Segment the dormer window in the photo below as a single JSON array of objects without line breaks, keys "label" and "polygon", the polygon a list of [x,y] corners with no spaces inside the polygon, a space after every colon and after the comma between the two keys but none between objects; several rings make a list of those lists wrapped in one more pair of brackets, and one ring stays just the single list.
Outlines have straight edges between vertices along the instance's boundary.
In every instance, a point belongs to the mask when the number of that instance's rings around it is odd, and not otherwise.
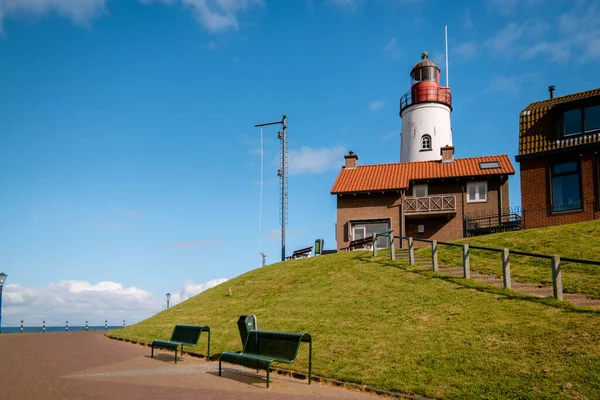
[{"label": "dormer window", "polygon": [[568,110],[563,113],[562,124],[562,128],[563,136],[568,137],[566,136],[580,135],[584,133],[590,133],[600,130],[600,105]]},{"label": "dormer window", "polygon": [[429,135],[423,135],[421,139],[421,150],[432,150],[431,140],[431,136]]}]

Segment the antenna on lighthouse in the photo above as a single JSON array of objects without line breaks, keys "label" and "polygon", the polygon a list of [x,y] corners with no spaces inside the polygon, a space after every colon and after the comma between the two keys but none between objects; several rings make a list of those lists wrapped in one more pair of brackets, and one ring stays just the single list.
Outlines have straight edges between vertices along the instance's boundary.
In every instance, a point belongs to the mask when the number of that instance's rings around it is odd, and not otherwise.
[{"label": "antenna on lighthouse", "polygon": [[445,55],[446,61],[445,59],[446,69],[446,87],[449,87],[448,68],[448,26],[449,25],[445,24]]}]

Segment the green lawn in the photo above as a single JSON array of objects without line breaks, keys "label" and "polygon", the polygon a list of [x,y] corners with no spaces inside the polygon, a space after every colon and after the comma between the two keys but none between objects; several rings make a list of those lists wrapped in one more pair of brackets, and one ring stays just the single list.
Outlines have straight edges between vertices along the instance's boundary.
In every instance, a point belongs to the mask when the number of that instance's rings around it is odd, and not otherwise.
[{"label": "green lawn", "polygon": [[[550,299],[538,299],[480,285],[463,279],[443,277],[422,269],[411,268],[401,261],[392,262],[384,255],[374,258],[368,252],[349,252],[280,263],[251,271],[194,297],[133,326],[111,332],[113,336],[150,342],[154,338],[168,339],[175,323],[208,324],[211,328],[211,353],[242,350],[236,322],[240,314],[256,314],[260,330],[308,332],[314,337],[313,374],[385,389],[436,398],[518,399],[537,398],[600,398],[600,313],[578,308]],[[302,345],[298,360],[289,368],[307,372],[307,346]],[[195,351],[205,353],[206,340],[204,336]],[[227,287],[232,289],[233,296],[227,296]]]},{"label": "green lawn", "polygon": [[[515,232],[509,232],[466,239],[456,242],[495,248],[506,248],[534,253],[540,253],[565,257],[583,259],[600,260],[600,220],[538,229],[533,229]],[[593,298],[600,298],[600,266],[562,262],[561,265],[563,273],[563,284],[565,292],[583,293]],[[511,276],[513,281],[536,283],[552,287],[552,280],[550,260],[515,255],[511,255]],[[470,249],[470,269],[502,275],[501,253]],[[461,248],[439,245],[439,261],[442,266],[451,267],[458,267],[462,266]],[[418,249],[417,254],[429,257],[431,253],[430,247]]]}]

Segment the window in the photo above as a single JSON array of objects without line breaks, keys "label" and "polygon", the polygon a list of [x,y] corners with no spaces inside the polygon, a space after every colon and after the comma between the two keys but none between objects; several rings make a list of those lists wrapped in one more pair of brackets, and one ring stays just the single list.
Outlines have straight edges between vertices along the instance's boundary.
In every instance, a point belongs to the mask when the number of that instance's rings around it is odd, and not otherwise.
[{"label": "window", "polygon": [[579,163],[574,161],[570,161],[552,165],[550,169],[552,190],[552,211],[555,212],[579,210],[582,209],[580,177]]},{"label": "window", "polygon": [[487,202],[487,181],[482,181],[478,182],[467,182],[467,203],[482,202]]},{"label": "window", "polygon": [[585,124],[585,132],[589,132],[593,131],[600,130],[600,105],[595,106],[584,108]]},{"label": "window", "polygon": [[480,162],[479,165],[480,169],[489,169],[500,168],[501,166],[499,162],[497,161],[491,161],[489,162]]},{"label": "window", "polygon": [[563,121],[564,119],[564,136],[574,135],[582,133],[582,109],[575,109],[564,112]]},{"label": "window", "polygon": [[416,184],[414,185],[413,186],[413,197],[427,197],[428,195],[428,185],[426,184]]},{"label": "window", "polygon": [[[390,230],[390,224],[389,220],[364,220],[360,221],[351,221],[351,227],[352,236],[351,240],[362,239],[366,237],[372,237],[373,233],[382,233],[386,232]],[[378,237],[377,242],[377,248],[387,248],[389,243],[389,237]]]},{"label": "window", "polygon": [[579,135],[583,133],[594,132],[600,130],[600,105],[592,106],[565,111],[563,114],[562,127],[563,136]]},{"label": "window", "polygon": [[429,135],[423,135],[421,139],[421,150],[431,150],[431,136]]}]

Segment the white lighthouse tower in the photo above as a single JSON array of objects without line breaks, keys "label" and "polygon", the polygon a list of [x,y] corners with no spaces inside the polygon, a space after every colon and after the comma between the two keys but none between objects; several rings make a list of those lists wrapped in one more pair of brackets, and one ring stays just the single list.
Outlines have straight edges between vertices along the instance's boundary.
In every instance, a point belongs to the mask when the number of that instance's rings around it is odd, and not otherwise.
[{"label": "white lighthouse tower", "polygon": [[450,88],[440,86],[440,70],[436,63],[429,59],[427,52],[423,52],[421,59],[410,72],[412,89],[401,97],[400,104],[400,117],[402,118],[401,149],[400,162],[441,160],[441,147],[452,146],[452,135],[450,119],[450,114],[452,110]]}]

